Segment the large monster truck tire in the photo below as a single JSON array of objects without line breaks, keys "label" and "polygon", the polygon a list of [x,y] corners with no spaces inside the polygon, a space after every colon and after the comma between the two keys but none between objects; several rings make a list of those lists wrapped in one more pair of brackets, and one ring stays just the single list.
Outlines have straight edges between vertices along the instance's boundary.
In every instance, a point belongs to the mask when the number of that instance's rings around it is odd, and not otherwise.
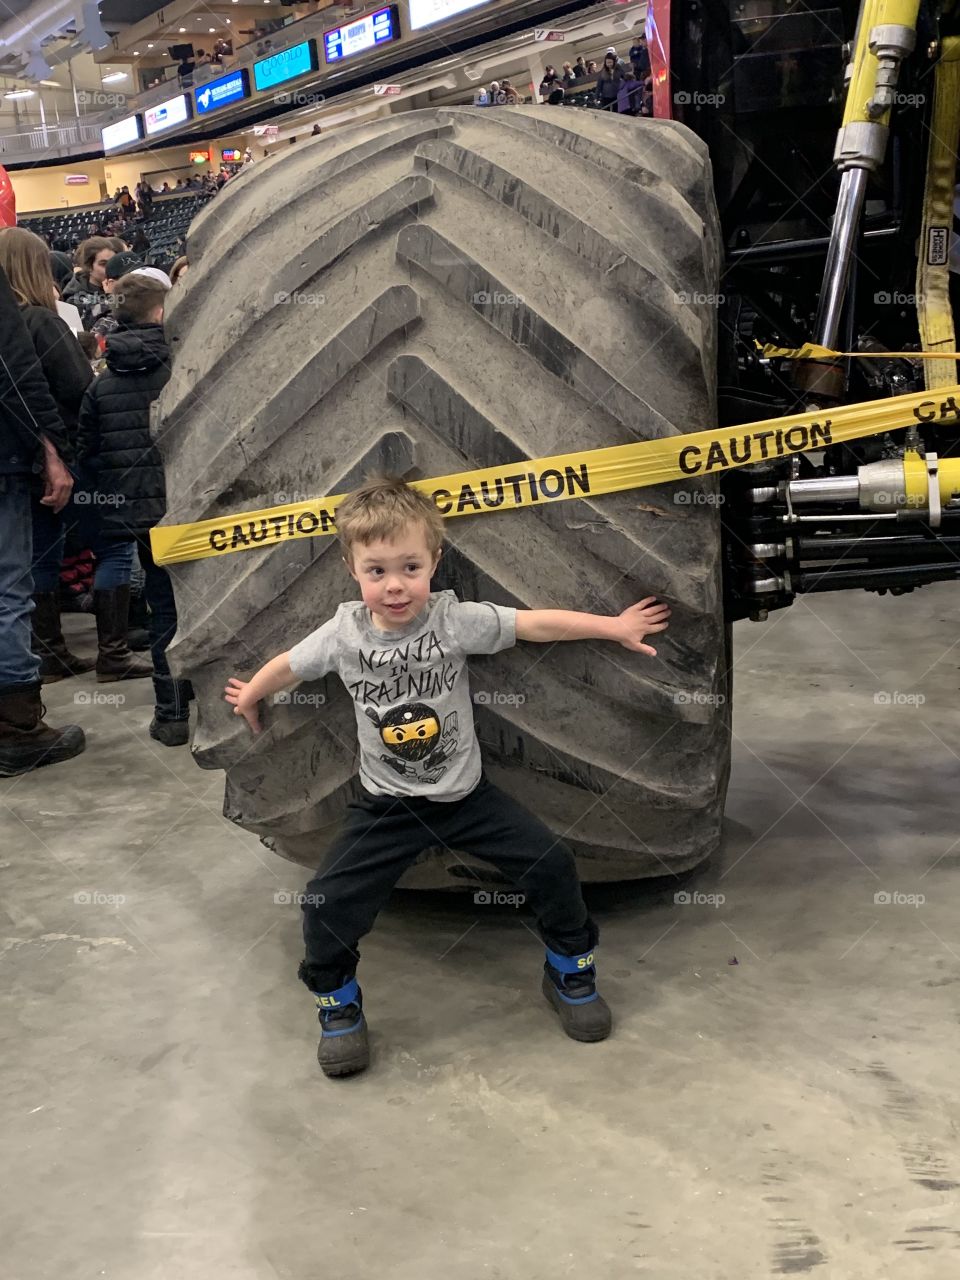
[{"label": "large monster truck tire", "polygon": [[[375,469],[416,478],[706,429],[716,421],[714,376],[720,243],[707,151],[692,133],[674,123],[581,111],[524,108],[413,110],[312,141],[242,172],[197,218],[188,236],[189,273],[167,308],[175,372],[160,401],[156,430],[164,456],[172,524],[348,491]],[[437,587],[510,605],[616,613],[648,594],[668,601],[673,617],[654,660],[606,642],[527,644],[470,662],[477,726],[489,778],[528,806],[573,847],[585,880],[613,880],[680,872],[705,859],[718,846],[730,751],[718,509],[711,481],[694,481],[451,520]],[[172,566],[179,619],[170,665],[193,682],[200,714],[192,750],[200,766],[226,770],[225,814],[282,854],[312,867],[321,862],[357,780],[354,708],[336,677],[302,685],[289,702],[264,708],[265,733],[255,739],[222,698],[229,675],[247,676],[322,623],[355,590],[332,537],[318,537]],[[461,884],[481,864],[459,852],[432,850],[407,874],[404,884],[425,888]]]}]

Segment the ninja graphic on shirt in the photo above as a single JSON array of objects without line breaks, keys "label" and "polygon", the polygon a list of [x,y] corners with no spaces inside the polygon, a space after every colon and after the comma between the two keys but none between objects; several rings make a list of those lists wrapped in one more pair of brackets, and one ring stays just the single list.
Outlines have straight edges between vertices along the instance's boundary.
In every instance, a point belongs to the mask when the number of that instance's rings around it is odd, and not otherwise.
[{"label": "ninja graphic on shirt", "polygon": [[377,727],[382,741],[390,753],[381,755],[380,760],[405,778],[412,778],[424,783],[438,783],[447,771],[444,763],[455,753],[457,746],[458,720],[456,711],[446,716],[442,729],[436,711],[425,703],[407,703],[388,710],[380,717],[372,707],[365,707],[365,714]]}]

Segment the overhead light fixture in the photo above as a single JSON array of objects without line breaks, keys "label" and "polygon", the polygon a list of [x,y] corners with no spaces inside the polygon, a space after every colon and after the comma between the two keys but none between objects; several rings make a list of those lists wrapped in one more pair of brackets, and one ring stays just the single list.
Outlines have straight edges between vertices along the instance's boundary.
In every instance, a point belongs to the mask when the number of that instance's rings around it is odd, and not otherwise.
[{"label": "overhead light fixture", "polygon": [[140,51],[133,51],[133,56],[140,56]]},{"label": "overhead light fixture", "polygon": [[148,43],[147,46],[148,49],[151,49],[155,46],[151,43]]},{"label": "overhead light fixture", "polygon": [[103,84],[114,83],[127,78],[126,72],[116,71],[102,77]]},{"label": "overhead light fixture", "polygon": [[210,28],[208,29],[209,33],[215,33],[216,28]]},{"label": "overhead light fixture", "polygon": [[182,33],[181,34],[186,32],[186,28],[182,26],[179,29],[179,33]]},{"label": "overhead light fixture", "polygon": [[31,89],[22,89],[20,90],[9,91],[4,93],[4,99],[22,99],[34,96],[35,91]]},{"label": "overhead light fixture", "polygon": [[59,82],[47,79],[43,79],[38,82],[44,86],[60,88]]}]

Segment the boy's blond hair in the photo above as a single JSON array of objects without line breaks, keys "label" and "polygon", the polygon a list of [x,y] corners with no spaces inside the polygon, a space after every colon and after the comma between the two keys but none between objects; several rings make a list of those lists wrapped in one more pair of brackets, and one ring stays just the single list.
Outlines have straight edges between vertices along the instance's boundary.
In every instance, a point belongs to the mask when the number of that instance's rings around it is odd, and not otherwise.
[{"label": "boy's blond hair", "polygon": [[418,525],[423,529],[429,551],[433,556],[440,548],[444,538],[443,520],[434,502],[426,495],[412,488],[398,476],[379,476],[372,478],[348,495],[336,509],[336,519],[338,536],[346,563],[352,563],[354,545],[381,540],[393,540],[410,524]]}]

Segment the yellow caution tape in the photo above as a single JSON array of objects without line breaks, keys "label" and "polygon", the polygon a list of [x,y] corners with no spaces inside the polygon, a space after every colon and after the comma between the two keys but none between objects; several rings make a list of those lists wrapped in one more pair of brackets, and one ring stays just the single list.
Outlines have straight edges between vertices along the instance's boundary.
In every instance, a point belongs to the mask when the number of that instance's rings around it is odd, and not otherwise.
[{"label": "yellow caution tape", "polygon": [[923,216],[916,277],[916,304],[921,338],[926,354],[948,357],[952,363],[935,363],[924,367],[926,388],[933,390],[954,382],[957,376],[956,334],[949,290],[949,248],[952,234],[955,184],[957,179],[957,144],[960,137],[960,36],[943,37],[935,74],[934,100],[928,133],[929,141],[923,205]]},{"label": "yellow caution tape", "polygon": [[[430,495],[445,518],[538,506],[549,502],[603,495],[694,477],[712,476],[732,468],[804,452],[915,424],[960,420],[960,384],[940,390],[935,398],[919,393],[783,417],[722,429],[718,428],[676,436],[501,465],[411,482],[413,487]],[[150,533],[155,562],[169,564],[245,551],[336,532],[334,514],[344,494],[177,525],[157,526]]]},{"label": "yellow caution tape", "polygon": [[755,342],[757,348],[764,357],[802,360],[838,358],[883,359],[900,358],[933,361],[937,360],[960,359],[960,351],[886,351],[852,352],[837,351],[811,343],[806,343],[796,348],[784,348],[771,344],[762,344]]}]

